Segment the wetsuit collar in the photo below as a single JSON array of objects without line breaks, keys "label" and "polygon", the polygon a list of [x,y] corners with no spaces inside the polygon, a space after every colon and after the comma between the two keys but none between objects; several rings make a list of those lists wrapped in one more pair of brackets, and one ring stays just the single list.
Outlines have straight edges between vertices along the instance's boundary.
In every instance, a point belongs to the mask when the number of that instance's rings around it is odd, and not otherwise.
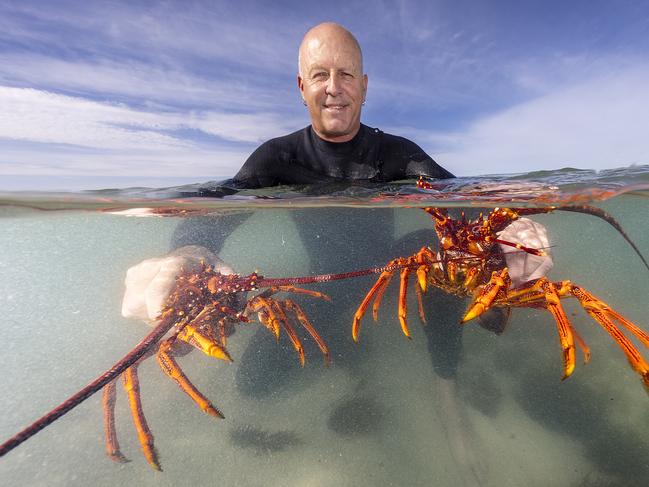
[{"label": "wetsuit collar", "polygon": [[377,164],[377,157],[379,146],[371,128],[361,124],[360,130],[351,141],[336,143],[326,141],[317,136],[311,126],[307,127],[307,138],[305,160],[308,160],[308,164],[319,173],[338,179],[349,180],[369,180],[376,177],[379,171]]},{"label": "wetsuit collar", "polygon": [[365,133],[368,128],[362,124],[361,125],[358,132],[351,140],[344,142],[332,142],[324,140],[318,136],[312,126],[309,126],[309,134],[314,148],[319,151],[329,154],[334,154],[337,156],[347,156],[355,153],[360,146],[365,137]]}]

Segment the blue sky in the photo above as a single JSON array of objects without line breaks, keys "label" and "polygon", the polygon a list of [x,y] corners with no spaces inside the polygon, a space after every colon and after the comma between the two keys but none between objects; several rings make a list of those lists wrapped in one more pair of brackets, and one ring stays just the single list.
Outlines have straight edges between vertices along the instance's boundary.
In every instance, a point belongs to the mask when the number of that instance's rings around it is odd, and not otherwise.
[{"label": "blue sky", "polygon": [[280,2],[216,1],[1,1],[0,10],[0,189],[41,189],[140,184],[150,186],[221,179],[232,176],[260,142],[304,127],[309,119],[296,88],[297,48],[304,33],[312,26],[326,20],[338,21],[355,33],[363,48],[369,87],[363,122],[412,139],[456,175],[502,174],[568,167],[599,169],[649,163],[649,1],[467,1],[463,0]]}]

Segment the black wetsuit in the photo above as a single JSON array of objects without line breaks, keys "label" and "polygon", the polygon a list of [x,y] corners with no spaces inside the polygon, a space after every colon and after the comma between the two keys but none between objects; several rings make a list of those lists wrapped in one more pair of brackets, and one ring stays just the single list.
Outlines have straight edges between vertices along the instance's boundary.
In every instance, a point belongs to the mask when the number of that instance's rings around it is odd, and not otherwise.
[{"label": "black wetsuit", "polygon": [[[386,134],[363,124],[358,134],[350,142],[332,143],[320,139],[309,126],[297,132],[265,142],[252,154],[231,182],[236,188],[255,188],[282,185],[294,185],[343,182],[381,183],[402,179],[411,179],[422,175],[434,178],[452,178],[452,174],[437,164],[416,144],[402,137]],[[432,227],[394,241],[394,210],[382,208],[312,208],[291,211],[310,261],[310,273],[336,273],[383,265],[392,258],[411,254],[434,239]],[[351,348],[351,316],[376,277],[370,277],[353,283],[331,283],[320,286],[321,290],[331,295],[335,304],[334,315],[330,308],[311,316],[315,325],[329,345],[335,362],[343,363],[359,353]],[[293,371],[295,358],[289,346],[279,352],[272,336],[261,329],[242,357],[238,382],[241,388],[252,394],[270,393],[275,381],[281,379],[280,370]],[[443,319],[426,327],[434,368],[439,375],[447,378],[454,376],[461,346],[461,333],[458,325],[460,309],[451,317],[448,312],[439,313],[439,303],[432,299],[429,306],[429,322],[442,315]],[[173,246],[202,245],[218,253],[227,237],[247,217],[237,215],[189,219],[179,226],[174,236]],[[260,340],[271,347],[260,353]],[[312,348],[312,358],[318,353]]]},{"label": "black wetsuit", "polygon": [[384,133],[377,129],[362,125],[356,136],[348,142],[334,143],[326,141],[317,136],[310,126],[288,135],[273,139],[263,144],[251,155],[233,180],[238,186],[248,188],[266,187],[287,184],[313,184],[336,181],[357,181],[386,182],[423,176],[434,178],[453,178],[452,174],[440,166],[418,146],[408,139]]}]

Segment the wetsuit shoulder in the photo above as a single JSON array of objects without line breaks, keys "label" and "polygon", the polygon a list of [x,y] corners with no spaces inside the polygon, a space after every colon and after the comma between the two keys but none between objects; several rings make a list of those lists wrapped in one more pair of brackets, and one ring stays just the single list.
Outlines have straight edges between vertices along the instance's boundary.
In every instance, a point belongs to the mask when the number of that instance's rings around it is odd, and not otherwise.
[{"label": "wetsuit shoulder", "polygon": [[419,176],[426,176],[432,178],[451,178],[455,177],[454,175],[435,162],[424,150],[415,143],[407,138],[386,133],[382,133],[382,143],[383,175],[386,180],[409,179],[415,178]]},{"label": "wetsuit shoulder", "polygon": [[307,127],[287,135],[271,139],[263,143],[251,154],[233,179],[235,186],[243,188],[256,188],[273,186],[284,183],[285,175],[290,169],[290,162],[294,160],[298,145],[302,143]]}]

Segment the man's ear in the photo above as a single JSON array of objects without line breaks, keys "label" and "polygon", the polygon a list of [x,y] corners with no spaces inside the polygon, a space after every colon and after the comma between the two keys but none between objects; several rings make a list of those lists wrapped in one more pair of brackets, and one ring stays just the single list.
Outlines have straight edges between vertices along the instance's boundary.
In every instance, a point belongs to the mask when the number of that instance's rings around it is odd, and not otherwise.
[{"label": "man's ear", "polygon": [[303,95],[304,87],[303,80],[300,75],[299,73],[297,76],[297,84],[300,91]]}]

